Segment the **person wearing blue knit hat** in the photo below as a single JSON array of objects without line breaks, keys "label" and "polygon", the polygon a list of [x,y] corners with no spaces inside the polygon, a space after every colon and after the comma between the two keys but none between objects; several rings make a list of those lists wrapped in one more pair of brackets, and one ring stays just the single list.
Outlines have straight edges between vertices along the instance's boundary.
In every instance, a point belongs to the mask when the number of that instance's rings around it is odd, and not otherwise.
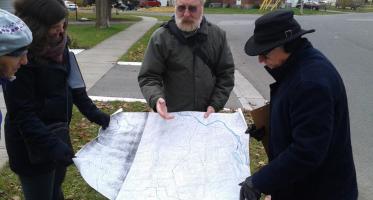
[{"label": "person wearing blue knit hat", "polygon": [[3,87],[4,97],[7,108],[7,112],[4,122],[4,132],[6,147],[9,159],[9,167],[19,178],[25,200],[64,200],[62,186],[68,166],[73,163],[74,153],[69,133],[69,127],[73,111],[73,105],[76,105],[80,112],[89,120],[99,125],[104,129],[110,125],[110,116],[98,108],[88,96],[83,78],[80,72],[78,63],[73,53],[69,51],[68,22],[68,10],[62,0],[14,0],[14,6],[15,14],[27,24],[33,34],[33,40],[28,49],[27,55],[28,63],[19,69],[16,74],[17,78]]},{"label": "person wearing blue knit hat", "polygon": [[5,79],[10,79],[14,77],[15,72],[19,69],[21,65],[27,64],[27,47],[31,44],[32,40],[32,34],[30,30],[26,24],[20,19],[16,16],[0,8],[0,78],[2,79],[1,83]]},{"label": "person wearing blue knit hat", "polygon": [[27,49],[28,45],[32,43],[32,34],[30,30],[26,24],[20,19],[16,16],[4,10],[0,9],[0,77],[3,79],[7,79],[12,78],[21,65],[27,64]]},{"label": "person wearing blue knit hat", "polygon": [[[27,47],[32,41],[32,34],[30,30],[26,24],[20,19],[14,15],[4,10],[0,9],[0,85],[5,84],[7,80],[13,80],[15,72],[19,69],[21,65],[27,64]],[[2,116],[0,111],[0,126],[2,121]]]}]

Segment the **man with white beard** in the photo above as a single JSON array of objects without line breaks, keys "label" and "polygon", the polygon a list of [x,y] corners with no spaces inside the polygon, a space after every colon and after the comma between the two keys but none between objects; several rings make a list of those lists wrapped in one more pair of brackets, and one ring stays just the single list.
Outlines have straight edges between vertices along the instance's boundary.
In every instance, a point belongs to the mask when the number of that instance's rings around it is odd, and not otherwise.
[{"label": "man with white beard", "polygon": [[173,115],[168,112],[187,111],[198,111],[205,112],[204,118],[207,118],[210,114],[218,111],[222,109],[227,101],[234,85],[234,64],[232,55],[226,39],[226,35],[224,31],[215,25],[207,21],[203,15],[204,7],[203,8],[204,0],[176,0],[175,13],[171,20],[166,23],[154,32],[149,42],[138,78],[139,85],[143,94],[149,105],[154,111],[158,112],[161,117],[165,119],[172,119]]}]

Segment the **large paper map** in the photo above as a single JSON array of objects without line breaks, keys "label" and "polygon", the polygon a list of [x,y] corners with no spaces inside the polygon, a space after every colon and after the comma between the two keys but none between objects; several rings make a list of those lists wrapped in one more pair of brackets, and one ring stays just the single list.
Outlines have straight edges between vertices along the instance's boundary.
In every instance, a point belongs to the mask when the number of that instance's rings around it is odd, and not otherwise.
[{"label": "large paper map", "polygon": [[241,111],[234,113],[215,113],[205,120],[202,112],[177,112],[172,114],[176,117],[171,120],[164,120],[156,113],[129,113],[121,112],[112,116],[109,128],[105,130],[100,130],[99,136],[85,146],[78,152],[74,161],[82,175],[89,185],[109,199],[128,200],[239,200],[239,185],[250,173],[249,166],[248,147],[249,137],[244,133],[247,127]]}]

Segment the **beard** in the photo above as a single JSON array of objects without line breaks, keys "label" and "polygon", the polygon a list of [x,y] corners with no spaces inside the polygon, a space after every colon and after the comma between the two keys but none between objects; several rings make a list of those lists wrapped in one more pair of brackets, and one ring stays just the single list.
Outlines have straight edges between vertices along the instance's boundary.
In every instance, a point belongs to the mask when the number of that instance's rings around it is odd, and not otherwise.
[{"label": "beard", "polygon": [[176,13],[175,15],[175,19],[177,27],[181,30],[185,32],[190,32],[194,31],[199,28],[200,24],[202,20],[203,16],[202,13],[198,20],[192,19],[188,19],[188,20],[178,17]]}]

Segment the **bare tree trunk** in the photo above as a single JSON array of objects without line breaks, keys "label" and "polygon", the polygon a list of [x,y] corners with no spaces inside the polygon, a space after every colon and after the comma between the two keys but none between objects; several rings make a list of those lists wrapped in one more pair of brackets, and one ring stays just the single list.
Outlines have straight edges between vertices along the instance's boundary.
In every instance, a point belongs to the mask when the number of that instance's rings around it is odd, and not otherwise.
[{"label": "bare tree trunk", "polygon": [[110,26],[109,21],[108,5],[108,0],[96,0],[96,28],[107,28]]},{"label": "bare tree trunk", "polygon": [[111,14],[112,6],[112,1],[111,0],[107,0],[107,4],[108,14],[108,18],[110,22],[112,19],[112,12]]}]

